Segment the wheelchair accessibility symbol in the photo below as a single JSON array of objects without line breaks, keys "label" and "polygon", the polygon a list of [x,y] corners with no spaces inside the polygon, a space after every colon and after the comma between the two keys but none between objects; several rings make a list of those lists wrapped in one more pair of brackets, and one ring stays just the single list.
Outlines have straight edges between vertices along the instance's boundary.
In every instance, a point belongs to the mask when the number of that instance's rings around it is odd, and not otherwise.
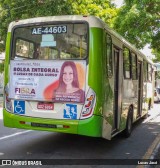
[{"label": "wheelchair accessibility symbol", "polygon": [[25,114],[25,102],[23,101],[14,101],[14,113],[19,114]]}]

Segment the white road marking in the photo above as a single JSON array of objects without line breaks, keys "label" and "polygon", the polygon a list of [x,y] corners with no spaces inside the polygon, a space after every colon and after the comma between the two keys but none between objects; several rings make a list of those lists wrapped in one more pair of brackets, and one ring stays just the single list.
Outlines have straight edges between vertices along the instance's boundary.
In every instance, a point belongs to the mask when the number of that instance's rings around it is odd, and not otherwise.
[{"label": "white road marking", "polygon": [[[32,131],[33,130],[29,130],[21,132],[20,132],[9,135],[2,137],[0,137],[0,140],[8,139],[9,138],[23,134],[27,133]],[[0,119],[3,119],[3,115],[2,108],[0,108]],[[13,129],[15,129],[14,127]]]},{"label": "white road marking", "polygon": [[21,132],[20,132],[9,135],[2,137],[0,137],[0,140],[8,139],[9,138],[19,135],[27,133],[32,131],[33,130],[29,130]]}]

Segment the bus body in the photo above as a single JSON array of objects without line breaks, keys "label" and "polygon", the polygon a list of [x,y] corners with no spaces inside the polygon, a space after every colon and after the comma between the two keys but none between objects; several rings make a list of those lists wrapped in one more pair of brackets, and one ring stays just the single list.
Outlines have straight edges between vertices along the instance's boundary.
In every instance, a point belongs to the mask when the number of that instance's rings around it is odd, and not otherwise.
[{"label": "bus body", "polygon": [[[101,20],[93,16],[57,16],[34,18],[12,22],[9,26],[8,31],[6,47],[5,70],[5,83],[4,106],[3,113],[5,126],[24,129],[38,130],[76,134],[97,137],[102,137],[106,139],[110,139],[117,134],[124,130],[127,137],[130,136],[132,125],[135,121],[147,114],[152,101],[153,86],[152,83],[152,63],[146,57],[123,38],[111,29]],[[73,71],[69,74],[79,82],[70,93],[67,86],[60,91],[57,91],[61,83],[69,83],[69,79],[65,79],[66,71],[62,68],[64,64],[68,63],[68,68],[71,69],[70,62],[74,63],[76,67],[76,76]]]},{"label": "bus body", "polygon": [[156,88],[160,88],[160,63],[154,63],[155,69],[154,67],[155,75],[155,86]]}]

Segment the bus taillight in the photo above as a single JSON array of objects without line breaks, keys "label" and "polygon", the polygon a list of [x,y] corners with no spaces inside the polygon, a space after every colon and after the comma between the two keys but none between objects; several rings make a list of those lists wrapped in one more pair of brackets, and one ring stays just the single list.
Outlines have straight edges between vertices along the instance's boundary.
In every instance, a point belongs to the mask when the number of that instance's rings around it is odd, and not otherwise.
[{"label": "bus taillight", "polygon": [[63,125],[63,128],[69,128],[71,127],[67,125]]},{"label": "bus taillight", "polygon": [[83,119],[88,118],[92,116],[96,101],[96,96],[94,91],[90,88],[87,94],[85,101],[85,103],[82,110],[80,119]]},{"label": "bus taillight", "polygon": [[26,122],[24,121],[19,121],[20,124],[26,124]]},{"label": "bus taillight", "polygon": [[12,104],[11,99],[9,99],[8,95],[9,97],[9,88],[8,83],[5,87],[4,91],[5,103],[5,107],[8,112],[12,112]]}]

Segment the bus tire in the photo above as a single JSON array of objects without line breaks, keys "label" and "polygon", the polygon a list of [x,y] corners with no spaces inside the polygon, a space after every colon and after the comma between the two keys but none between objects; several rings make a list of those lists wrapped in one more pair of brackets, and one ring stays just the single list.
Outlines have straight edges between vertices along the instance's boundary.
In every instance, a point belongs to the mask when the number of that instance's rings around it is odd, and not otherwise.
[{"label": "bus tire", "polygon": [[147,113],[141,118],[143,119],[147,119],[149,115],[147,110]]},{"label": "bus tire", "polygon": [[130,107],[127,118],[126,127],[124,131],[124,134],[127,139],[131,134],[132,130],[132,123],[133,119],[132,121],[133,115],[133,111],[132,107]]}]

